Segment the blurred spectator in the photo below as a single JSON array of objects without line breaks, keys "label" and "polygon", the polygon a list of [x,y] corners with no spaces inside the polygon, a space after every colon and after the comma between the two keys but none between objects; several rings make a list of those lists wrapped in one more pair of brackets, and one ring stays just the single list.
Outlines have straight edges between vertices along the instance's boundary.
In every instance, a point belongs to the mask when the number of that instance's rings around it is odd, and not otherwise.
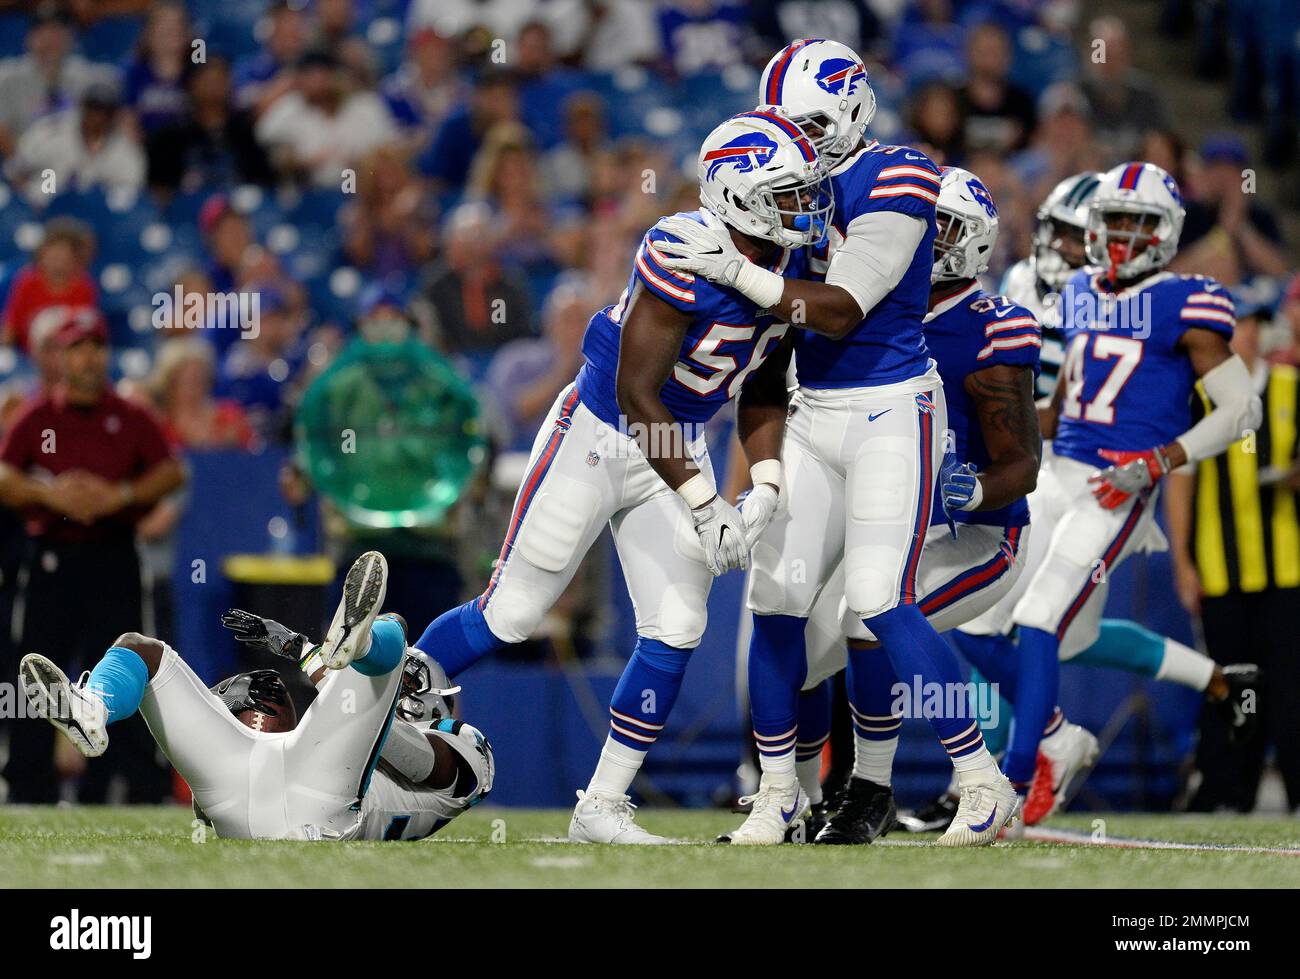
[{"label": "blurred spectator", "polygon": [[110,189],[137,189],[143,186],[146,173],[146,158],[120,108],[120,95],[115,84],[95,83],[83,90],[80,105],[61,110],[37,120],[22,135],[6,169],[12,180],[27,183],[27,196],[34,204],[44,205],[54,193],[95,188]]},{"label": "blurred spectator", "polygon": [[146,145],[150,188],[165,194],[227,187],[240,183],[271,184],[274,175],[267,155],[254,136],[253,122],[249,113],[235,107],[232,96],[229,63],[219,56],[210,56],[206,63],[195,65],[187,80],[188,106],[180,119],[149,134]]},{"label": "blurred spectator", "polygon": [[572,382],[583,362],[582,343],[587,324],[595,309],[582,279],[572,279],[558,283],[546,301],[542,316],[542,337],[514,340],[504,345],[493,358],[486,376],[486,387],[498,400],[503,423],[505,448],[525,452],[560,391]]},{"label": "blurred spectator", "polygon": [[548,149],[560,141],[563,135],[563,111],[567,98],[579,89],[581,81],[577,73],[557,64],[551,41],[551,31],[544,21],[532,20],[521,29],[516,45],[516,54],[513,63],[517,73],[520,114],[541,150]]},{"label": "blurred spectator", "polygon": [[638,64],[652,64],[661,54],[655,6],[642,0],[551,0],[546,13],[557,51],[567,60],[592,71],[610,72]]},{"label": "blurred spectator", "polygon": [[968,35],[966,46],[968,77],[962,92],[967,146],[1009,151],[1022,148],[1035,127],[1035,109],[1033,99],[1029,94],[1008,80],[1012,62],[1012,46],[1005,30],[997,24],[989,22],[978,25]]},{"label": "blurred spectator", "polygon": [[356,199],[343,209],[339,218],[344,234],[344,248],[349,260],[371,278],[386,280],[394,274],[410,275],[432,257],[434,249],[434,213],[421,185],[412,172],[405,154],[395,146],[382,146],[368,153],[360,165]]},{"label": "blurred spectator", "polygon": [[462,205],[447,217],[443,234],[445,245],[441,259],[432,267],[421,289],[431,311],[439,347],[448,354],[488,352],[510,340],[533,335],[531,305],[525,283],[519,273],[502,267],[495,256],[496,234],[490,206],[481,202]]},{"label": "blurred spectator", "polygon": [[181,122],[186,108],[185,73],[191,64],[193,32],[183,3],[163,1],[154,5],[124,75],[124,101],[135,113],[146,133]]},{"label": "blurred spectator", "polygon": [[1012,168],[1023,182],[1030,197],[1041,199],[1060,181],[1081,171],[1103,169],[1105,161],[1099,156],[1090,123],[1088,102],[1081,90],[1074,83],[1060,82],[1046,88],[1038,100],[1038,124],[1030,147],[1013,157],[1010,162]]},{"label": "blurred spectator", "polygon": [[534,273],[549,261],[547,238],[550,227],[549,208],[541,196],[534,152],[529,134],[522,126],[506,124],[496,127],[488,136],[474,162],[466,199],[488,202],[492,207],[498,241],[497,256],[507,264],[523,267]]},{"label": "blurred spectator", "polygon": [[257,289],[259,315],[256,329],[242,335],[230,330],[217,331],[235,334],[237,341],[230,343],[218,369],[215,391],[219,397],[234,401],[244,408],[255,433],[270,441],[285,441],[288,436],[290,400],[287,392],[303,361],[302,322],[283,292],[273,287]]},{"label": "blurred spectator", "polygon": [[278,97],[257,122],[255,130],[258,140],[270,152],[278,170],[304,177],[316,186],[339,188],[343,180],[343,170],[354,166],[371,149],[395,137],[396,129],[383,101],[373,91],[349,91],[341,65],[335,57],[323,52],[313,52],[303,58],[297,70],[293,88]]},{"label": "blurred spectator", "polygon": [[26,37],[27,54],[0,62],[0,157],[7,157],[13,152],[19,137],[31,124],[41,117],[76,104],[86,89],[94,84],[113,83],[117,74],[111,66],[93,63],[71,52],[74,37],[69,21],[56,4],[47,3],[40,6]]},{"label": "blurred spectator", "polygon": [[1273,363],[1300,367],[1300,272],[1291,277],[1284,294],[1281,306],[1282,318],[1287,329],[1281,339],[1279,348],[1272,353],[1269,359]]},{"label": "blurred spectator", "polygon": [[1132,47],[1127,27],[1118,17],[1107,16],[1095,19],[1089,26],[1087,37],[1102,44],[1101,48],[1091,47],[1084,51],[1086,70],[1083,86],[1092,109],[1093,122],[1099,138],[1107,144],[1110,157],[1116,159],[1131,159],[1136,155],[1142,135],[1147,130],[1165,125],[1164,102],[1146,76],[1133,67]]},{"label": "blurred spectator", "polygon": [[579,91],[569,96],[564,104],[564,140],[547,152],[542,161],[543,182],[549,199],[569,202],[586,202],[590,197],[593,159],[597,153],[608,145],[604,101],[595,92]]},{"label": "blurred spectator", "polygon": [[97,289],[88,269],[95,246],[93,234],[84,224],[72,218],[55,218],[46,224],[42,240],[35,250],[32,263],[18,270],[10,287],[2,316],[3,340],[26,352],[33,351],[28,340],[44,321],[64,321],[68,307],[94,307],[98,301]]},{"label": "blurred spectator", "polygon": [[732,65],[743,63],[746,52],[752,48],[753,36],[746,7],[737,0],[661,0],[658,12],[660,41],[665,61],[681,77],[709,71],[719,71]]},{"label": "blurred spectator", "polygon": [[417,144],[422,148],[455,106],[468,98],[470,86],[456,71],[455,54],[451,43],[431,29],[421,29],[408,40],[406,58],[396,72],[386,78],[381,87],[381,92],[396,123],[417,132]]},{"label": "blurred spectator", "polygon": [[191,335],[160,346],[148,384],[153,404],[157,407],[164,432],[172,446],[188,449],[252,448],[254,434],[243,408],[235,400],[214,398],[215,358],[212,346],[199,336]]},{"label": "blurred spectator", "polygon": [[418,161],[418,169],[432,181],[434,192],[459,191],[468,178],[471,165],[486,134],[498,124],[518,121],[518,99],[514,75],[504,71],[493,71],[485,74],[472,91],[468,100],[449,115],[438,129],[428,149]]},{"label": "blurred spectator", "polygon": [[1209,275],[1228,284],[1235,284],[1253,275],[1286,276],[1290,270],[1278,223],[1271,211],[1259,202],[1247,170],[1248,158],[1245,143],[1232,133],[1209,136],[1200,148],[1200,171],[1194,179],[1191,199],[1186,202],[1186,217],[1180,241],[1180,251],[1171,267],[1178,271]]},{"label": "blurred spectator", "polygon": [[926,152],[938,165],[959,166],[964,157],[965,122],[961,98],[957,90],[943,82],[932,82],[921,88],[911,100],[908,115],[908,122],[911,132],[907,142]]},{"label": "blurred spectator", "polygon": [[867,0],[749,0],[750,16],[765,48],[775,52],[795,37],[812,37],[833,38],[847,45],[864,56],[882,36],[882,22]]},{"label": "blurred spectator", "polygon": [[261,110],[280,94],[291,86],[294,69],[307,49],[309,25],[306,14],[300,6],[284,0],[274,0],[267,14],[268,28],[263,48],[253,55],[236,63],[234,70],[234,82],[236,102],[240,107]]},{"label": "blurred spectator", "polygon": [[355,38],[356,12],[353,0],[316,0],[312,8],[315,16],[313,47],[331,52],[343,59],[343,47],[348,40]]},{"label": "blurred spectator", "polygon": [[1148,130],[1143,136],[1140,150],[1137,158],[1157,165],[1170,174],[1185,193],[1188,188],[1186,161],[1187,148],[1182,138],[1176,131],[1169,128],[1156,127]]},{"label": "blurred spectator", "polygon": [[412,0],[408,14],[407,29],[411,34],[422,28],[431,28],[445,37],[462,35],[477,27],[486,29],[497,38],[513,38],[537,6],[535,0]]},{"label": "blurred spectator", "polygon": [[[142,628],[142,599],[140,568],[134,540],[134,527],[156,502],[182,485],[186,477],[155,420],[146,411],[115,395],[110,384],[106,326],[97,312],[87,311],[68,317],[54,335],[62,357],[60,389],[29,402],[0,443],[0,502],[25,515],[29,542],[21,599],[24,610],[21,648],[53,650],[73,676],[101,655],[108,637]],[[113,755],[91,764],[80,788],[81,801],[105,801],[108,776],[118,771],[128,776],[131,802],[156,802],[170,794],[170,772],[155,762],[155,751],[146,727],[132,719],[115,727]],[[52,730],[45,725],[14,725],[5,773],[11,801],[48,803],[58,800],[58,779],[54,770]]]}]

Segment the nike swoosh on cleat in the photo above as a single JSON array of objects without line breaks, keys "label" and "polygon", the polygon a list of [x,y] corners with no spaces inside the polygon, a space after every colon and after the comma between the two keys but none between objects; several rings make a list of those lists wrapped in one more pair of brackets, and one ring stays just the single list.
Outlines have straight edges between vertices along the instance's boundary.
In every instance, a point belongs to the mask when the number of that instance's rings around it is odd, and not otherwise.
[{"label": "nike swoosh on cleat", "polygon": [[783,807],[781,811],[784,821],[789,823],[798,810],[799,808],[799,801],[797,797],[791,809],[788,813]]},{"label": "nike swoosh on cleat", "polygon": [[981,824],[975,825],[968,824],[968,829],[976,833],[981,833],[989,829],[993,823],[998,811],[998,807],[996,803],[988,819]]}]

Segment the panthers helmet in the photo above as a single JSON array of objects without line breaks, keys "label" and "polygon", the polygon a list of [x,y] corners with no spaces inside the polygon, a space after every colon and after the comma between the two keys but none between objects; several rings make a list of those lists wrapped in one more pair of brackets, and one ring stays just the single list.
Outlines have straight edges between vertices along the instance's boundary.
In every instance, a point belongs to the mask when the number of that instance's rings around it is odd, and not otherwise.
[{"label": "panthers helmet", "polygon": [[1085,254],[1074,260],[1061,252],[1061,240],[1068,235],[1077,235],[1077,247],[1081,253],[1084,247],[1088,208],[1099,184],[1100,175],[1089,170],[1065,179],[1055,186],[1037,210],[1033,244],[1034,269],[1038,278],[1053,291],[1060,291],[1072,273],[1085,262]]},{"label": "panthers helmet", "polygon": [[452,684],[439,663],[417,648],[408,647],[403,661],[401,687],[396,709],[397,717],[412,723],[429,723],[453,717],[455,705],[455,695],[461,690],[460,686]]},{"label": "panthers helmet", "polygon": [[852,49],[838,42],[824,39],[798,39],[773,55],[761,77],[759,103],[781,107],[805,132],[817,131],[812,141],[828,169],[834,168],[858,146],[876,110],[876,98],[862,60]]},{"label": "panthers helmet", "polygon": [[833,205],[829,181],[814,146],[798,126],[781,113],[766,106],[726,119],[705,138],[697,160],[701,204],[737,231],[791,248],[818,243],[823,238]]},{"label": "panthers helmet", "polygon": [[[1181,193],[1176,182],[1165,170],[1151,163],[1129,162],[1115,167],[1102,175],[1089,207],[1085,232],[1085,249],[1089,262],[1107,268],[1113,279],[1131,279],[1162,268],[1170,262],[1176,253],[1185,215]],[[1135,227],[1123,230],[1110,228],[1110,221],[1117,216],[1136,217]],[[1137,247],[1144,238],[1146,246],[1138,252]]]},{"label": "panthers helmet", "polygon": [[992,253],[997,241],[999,226],[998,211],[992,195],[976,175],[962,168],[948,167],[942,170],[940,189],[936,208],[937,216],[947,218],[946,227],[941,219],[934,243],[934,261],[931,274],[931,282],[972,279],[987,271]]}]

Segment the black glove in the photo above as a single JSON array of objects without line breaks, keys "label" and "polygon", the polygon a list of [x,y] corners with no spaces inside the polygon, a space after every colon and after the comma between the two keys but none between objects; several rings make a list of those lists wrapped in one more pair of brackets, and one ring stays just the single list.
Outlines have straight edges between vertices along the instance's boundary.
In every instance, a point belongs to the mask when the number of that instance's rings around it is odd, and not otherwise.
[{"label": "black glove", "polygon": [[237,609],[230,609],[221,616],[222,625],[232,631],[239,642],[256,649],[298,662],[307,648],[311,645],[307,637],[291,630],[277,621]]}]

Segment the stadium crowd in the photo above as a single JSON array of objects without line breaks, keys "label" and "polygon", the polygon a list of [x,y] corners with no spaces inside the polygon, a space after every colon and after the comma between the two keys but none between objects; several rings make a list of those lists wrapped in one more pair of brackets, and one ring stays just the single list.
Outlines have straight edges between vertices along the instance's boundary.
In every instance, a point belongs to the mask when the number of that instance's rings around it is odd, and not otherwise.
[{"label": "stadium crowd", "polygon": [[[1187,198],[1187,223],[1175,269],[1214,275],[1272,326],[1265,355],[1276,362],[1300,363],[1300,279],[1284,246],[1280,218],[1268,205],[1239,193],[1243,172],[1254,165],[1246,141],[1229,132],[1190,145],[1153,81],[1134,66],[1134,39],[1119,18],[1092,19],[1076,0],[226,0],[219,4],[173,0],[0,3],[0,425],[7,429],[31,398],[60,390],[68,347],[86,331],[70,327],[86,309],[101,315],[119,393],[154,415],[173,453],[291,444],[294,411],[304,391],[357,331],[358,319],[382,310],[407,319],[476,392],[491,444],[503,451],[526,451],[540,419],[579,366],[586,319],[625,287],[635,240],[661,215],[696,206],[694,155],[702,134],[754,101],[759,68],[791,36],[835,36],[868,57],[871,80],[882,105],[869,135],[919,146],[940,163],[970,168],[983,177],[1002,213],[993,280],[1028,252],[1036,208],[1050,187],[1068,175],[1132,158],[1158,163],[1177,177]],[[1194,28],[1198,67],[1232,47],[1225,101],[1239,119],[1259,119],[1270,164],[1291,162],[1300,65],[1267,17],[1300,19],[1300,8],[1283,0],[1165,0],[1164,23],[1172,33]],[[184,491],[170,492],[133,524],[154,578],[166,576],[167,543],[185,504]],[[6,607],[30,557],[26,530],[11,514],[3,550]],[[467,569],[466,582],[480,581],[473,538],[444,533],[435,552],[439,567]],[[257,332],[242,331],[211,297],[225,293],[258,296]],[[311,487],[286,473],[286,493],[304,499]],[[462,580],[453,569],[442,577],[450,606]],[[159,304],[158,296],[199,297],[196,306]]]}]

